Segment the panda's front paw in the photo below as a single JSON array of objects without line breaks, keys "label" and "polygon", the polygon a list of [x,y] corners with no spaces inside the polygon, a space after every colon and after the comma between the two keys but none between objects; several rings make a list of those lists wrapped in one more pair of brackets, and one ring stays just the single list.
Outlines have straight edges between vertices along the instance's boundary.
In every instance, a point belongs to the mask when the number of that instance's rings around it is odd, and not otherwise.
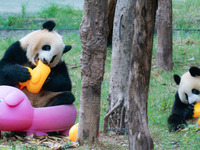
[{"label": "panda's front paw", "polygon": [[189,119],[193,118],[194,110],[194,105],[189,105],[187,110],[186,113],[186,117],[184,118]]},{"label": "panda's front paw", "polygon": [[31,78],[31,75],[28,69],[24,67],[21,67],[18,71],[17,77],[18,75],[18,81],[21,82],[25,82]]}]

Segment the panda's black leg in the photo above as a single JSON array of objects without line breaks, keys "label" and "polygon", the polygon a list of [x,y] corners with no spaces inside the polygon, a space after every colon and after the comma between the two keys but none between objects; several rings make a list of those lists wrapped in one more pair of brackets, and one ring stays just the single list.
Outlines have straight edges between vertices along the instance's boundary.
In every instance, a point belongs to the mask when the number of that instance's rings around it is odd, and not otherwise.
[{"label": "panda's black leg", "polygon": [[184,118],[183,120],[183,116],[175,114],[171,114],[168,119],[168,127],[170,132],[178,131],[180,129],[184,128],[186,126],[186,122]]},{"label": "panda's black leg", "polygon": [[47,106],[53,106],[67,104],[71,104],[75,101],[75,97],[74,96],[71,92],[67,91],[63,92],[59,94],[54,97],[48,102]]}]

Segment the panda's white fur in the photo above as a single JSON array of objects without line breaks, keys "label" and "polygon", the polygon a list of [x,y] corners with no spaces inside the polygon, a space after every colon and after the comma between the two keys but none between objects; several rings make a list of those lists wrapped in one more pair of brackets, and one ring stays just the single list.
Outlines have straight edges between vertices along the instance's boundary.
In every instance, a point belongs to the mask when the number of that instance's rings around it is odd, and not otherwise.
[{"label": "panda's white fur", "polygon": [[[31,62],[31,63],[36,66],[37,62],[36,61],[37,59],[35,58],[38,53],[38,59],[43,60],[45,59],[48,63],[51,68],[55,67],[59,62],[63,53],[65,46],[63,42],[62,38],[57,32],[53,31],[50,32],[46,29],[41,29],[43,30],[38,30],[28,34],[20,40],[22,48],[27,51],[26,54],[27,58],[32,61]],[[42,50],[42,46],[44,46],[45,45],[49,45],[51,46],[51,50],[50,51],[46,51]],[[56,55],[57,58],[51,63],[50,62],[55,55]]]},{"label": "panda's white fur", "polygon": [[195,76],[197,77],[191,76],[190,72],[187,72],[185,73],[181,76],[181,80],[178,87],[178,94],[180,98],[181,101],[186,104],[192,104],[197,102],[200,101],[200,94],[196,94],[192,93],[192,89],[196,89],[196,90],[200,91],[200,76]]}]

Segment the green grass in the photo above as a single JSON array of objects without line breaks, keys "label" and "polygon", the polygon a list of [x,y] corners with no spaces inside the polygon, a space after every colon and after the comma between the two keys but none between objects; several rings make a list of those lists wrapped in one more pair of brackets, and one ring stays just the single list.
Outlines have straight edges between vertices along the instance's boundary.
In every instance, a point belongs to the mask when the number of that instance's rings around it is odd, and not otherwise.
[{"label": "green grass", "polygon": [[[55,20],[57,23],[57,29],[79,29],[80,24],[82,18],[83,10],[75,9],[72,6],[68,5],[62,6],[55,2],[50,2],[49,6],[45,7],[40,11],[36,14],[27,14],[26,9],[26,4],[21,5],[21,14],[17,15],[11,15],[7,17],[0,17],[0,29],[21,29],[25,28],[32,29],[37,29],[41,28],[41,24],[45,21],[43,20],[51,19]],[[200,1],[198,0],[173,0],[173,28],[176,29],[199,29],[200,27],[200,12],[199,14],[200,6]]]},{"label": "green grass", "polygon": [[17,15],[11,15],[7,17],[0,16],[0,29],[25,29],[23,28],[30,29],[40,29],[42,24],[47,20],[53,20],[58,23],[57,24],[56,28],[59,29],[79,29],[80,24],[82,19],[83,10],[78,9],[74,9],[72,6],[68,5],[63,6],[59,5],[56,3],[50,3],[49,6],[44,8],[36,14],[27,14],[26,10],[26,6],[25,4],[21,6],[21,14]]},{"label": "green grass", "polygon": [[38,13],[38,17],[43,18],[54,18],[54,19],[57,23],[57,28],[62,29],[79,29],[80,24],[81,22],[83,11],[84,10],[78,10],[68,5],[64,6],[57,5],[59,4],[52,3],[49,7],[45,9]]},{"label": "green grass", "polygon": [[173,28],[177,29],[199,29],[200,27],[200,15],[199,11],[200,7],[200,1],[198,0],[173,0]]}]

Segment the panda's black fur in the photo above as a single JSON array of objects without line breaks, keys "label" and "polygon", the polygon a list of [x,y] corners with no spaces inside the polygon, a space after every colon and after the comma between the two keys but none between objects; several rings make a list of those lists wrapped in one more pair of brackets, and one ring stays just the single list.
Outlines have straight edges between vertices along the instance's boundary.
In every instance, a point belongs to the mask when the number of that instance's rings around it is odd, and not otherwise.
[{"label": "panda's black fur", "polygon": [[187,122],[186,121],[193,118],[194,106],[195,103],[199,101],[200,101],[200,69],[196,67],[192,67],[188,70],[190,71],[186,73],[181,77],[177,75],[174,75],[174,79],[177,85],[179,85],[178,91],[176,92],[175,96],[175,100],[173,105],[171,114],[168,119],[168,123],[169,131],[178,131],[178,130],[187,126]]},{"label": "panda's black fur", "polygon": [[0,85],[8,85],[15,86],[16,84],[20,82],[24,82],[30,79],[31,77],[31,76],[27,68],[23,67],[22,65],[26,64],[28,61],[26,57],[26,52],[22,50],[21,46],[19,41],[17,41],[8,48],[5,53],[3,57],[0,62]]},{"label": "panda's black fur", "polygon": [[[59,62],[51,66],[51,71],[49,75],[42,88],[41,92],[37,94],[33,94],[24,89],[23,90],[30,100],[34,107],[39,107],[56,105],[67,104],[71,104],[74,102],[75,98],[71,92],[72,86],[67,67],[64,61],[56,55],[51,59],[51,63],[55,59],[60,59],[55,61]],[[14,86],[18,87],[18,82],[24,82],[30,79],[31,76],[27,68],[23,67],[26,66],[33,68],[35,67],[33,60],[29,60],[27,53],[25,46],[29,46],[29,42],[32,42],[34,39],[25,38],[25,40],[20,40],[12,44],[6,51],[4,55],[0,61],[0,85],[7,85]],[[52,21],[48,21],[43,24],[43,29],[39,31],[39,30],[35,33],[33,37],[38,33],[42,35],[44,31],[46,34],[50,33],[59,37],[59,42],[61,42],[60,46],[63,50],[63,54],[68,51],[71,49],[71,45],[62,45],[61,39],[57,33],[52,30],[56,24]],[[30,52],[29,56],[34,55]],[[40,38],[44,41],[39,42],[45,42],[44,39]],[[62,54],[58,53],[60,57]],[[46,45],[50,47],[52,45]],[[36,57],[35,55],[31,57]],[[41,61],[46,61],[45,59]],[[37,49],[37,44],[36,47]],[[56,51],[58,50],[53,50]]]}]

